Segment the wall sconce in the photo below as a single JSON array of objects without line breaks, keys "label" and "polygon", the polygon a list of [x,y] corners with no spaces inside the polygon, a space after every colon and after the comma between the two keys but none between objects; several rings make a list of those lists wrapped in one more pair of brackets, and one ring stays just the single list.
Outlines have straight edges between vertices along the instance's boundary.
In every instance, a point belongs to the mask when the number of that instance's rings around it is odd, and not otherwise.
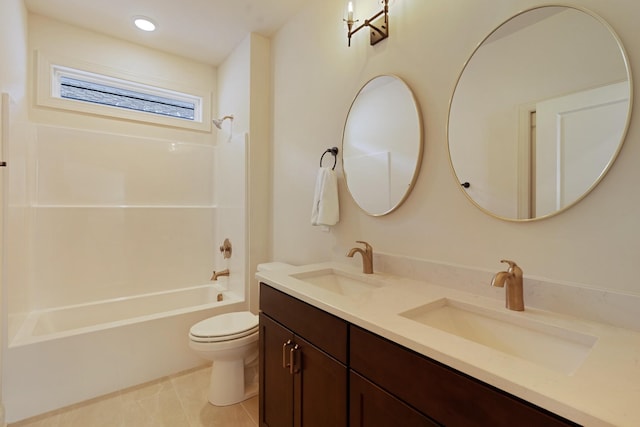
[{"label": "wall sconce", "polygon": [[364,23],[352,30],[354,24],[359,21],[353,19],[353,1],[348,1],[348,10],[347,19],[343,20],[347,23],[348,29],[348,45],[350,48],[351,36],[366,26],[370,28],[370,43],[372,46],[385,39],[389,36],[388,7],[389,0],[381,0],[385,7],[369,19],[365,19]]}]

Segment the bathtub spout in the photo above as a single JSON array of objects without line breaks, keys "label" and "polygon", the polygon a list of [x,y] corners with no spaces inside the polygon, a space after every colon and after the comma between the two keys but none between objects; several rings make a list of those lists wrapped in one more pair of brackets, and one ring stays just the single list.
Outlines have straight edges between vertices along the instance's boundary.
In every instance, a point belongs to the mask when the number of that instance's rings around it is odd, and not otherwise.
[{"label": "bathtub spout", "polygon": [[210,280],[215,281],[217,281],[218,277],[223,276],[229,276],[230,274],[229,270],[227,269],[223,269],[225,270],[217,271],[213,271],[213,274]]}]

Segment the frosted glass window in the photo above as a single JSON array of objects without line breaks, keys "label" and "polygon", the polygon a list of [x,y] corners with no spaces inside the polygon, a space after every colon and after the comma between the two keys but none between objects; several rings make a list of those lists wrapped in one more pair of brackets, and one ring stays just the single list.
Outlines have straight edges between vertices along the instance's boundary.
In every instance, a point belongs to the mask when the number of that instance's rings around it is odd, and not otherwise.
[{"label": "frosted glass window", "polygon": [[61,77],[60,82],[60,96],[63,98],[72,99],[140,111],[180,118],[194,120],[194,112],[195,104],[181,101],[118,88],[84,81],[67,77]]},{"label": "frosted glass window", "polygon": [[54,65],[53,70],[54,84],[53,93],[56,97],[148,113],[192,121],[201,121],[201,109],[202,99],[196,96],[110,77]]}]

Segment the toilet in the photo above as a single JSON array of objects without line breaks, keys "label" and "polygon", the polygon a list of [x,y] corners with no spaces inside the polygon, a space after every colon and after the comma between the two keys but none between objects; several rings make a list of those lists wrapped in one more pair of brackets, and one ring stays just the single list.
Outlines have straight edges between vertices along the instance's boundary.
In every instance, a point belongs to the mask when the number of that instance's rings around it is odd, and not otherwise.
[{"label": "toilet", "polygon": [[[225,406],[235,404],[257,395],[258,391],[258,341],[259,333],[258,316],[248,311],[227,313],[211,317],[194,324],[189,330],[189,346],[202,357],[213,362],[212,366],[208,398],[210,403],[217,406]],[[258,265],[258,270],[263,271],[288,268],[292,266],[284,263],[276,262]]]}]

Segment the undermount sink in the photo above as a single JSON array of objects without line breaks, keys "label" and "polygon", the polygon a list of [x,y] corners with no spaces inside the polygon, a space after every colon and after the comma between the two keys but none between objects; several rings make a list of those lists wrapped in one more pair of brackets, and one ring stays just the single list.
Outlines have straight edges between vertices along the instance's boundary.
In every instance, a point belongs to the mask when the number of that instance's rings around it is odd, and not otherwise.
[{"label": "undermount sink", "polygon": [[316,270],[308,272],[293,274],[289,275],[292,277],[328,291],[345,296],[354,297],[362,295],[384,285],[381,281],[374,278],[362,277],[335,269],[328,268],[326,269]]},{"label": "undermount sink", "polygon": [[446,298],[403,312],[401,316],[499,351],[563,373],[571,376],[581,365],[597,340],[596,337],[528,319],[517,313],[509,313],[492,310]]}]

